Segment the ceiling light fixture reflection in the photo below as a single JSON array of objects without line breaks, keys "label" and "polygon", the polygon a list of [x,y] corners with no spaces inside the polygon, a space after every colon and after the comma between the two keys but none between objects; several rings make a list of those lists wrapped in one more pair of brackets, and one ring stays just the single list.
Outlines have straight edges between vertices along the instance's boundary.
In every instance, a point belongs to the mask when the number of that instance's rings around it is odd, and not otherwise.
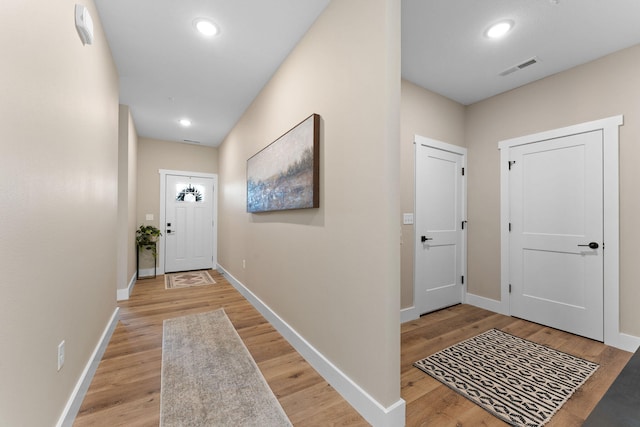
[{"label": "ceiling light fixture reflection", "polygon": [[208,37],[212,37],[218,34],[219,30],[217,26],[210,20],[203,18],[199,18],[194,21],[194,25],[197,30],[203,35]]},{"label": "ceiling light fixture reflection", "polygon": [[191,120],[187,119],[180,119],[179,121],[180,125],[184,127],[188,127],[191,126],[192,123]]},{"label": "ceiling light fixture reflection", "polygon": [[494,39],[502,37],[508,33],[514,26],[514,22],[510,20],[505,20],[492,25],[486,30],[485,35],[486,37]]}]

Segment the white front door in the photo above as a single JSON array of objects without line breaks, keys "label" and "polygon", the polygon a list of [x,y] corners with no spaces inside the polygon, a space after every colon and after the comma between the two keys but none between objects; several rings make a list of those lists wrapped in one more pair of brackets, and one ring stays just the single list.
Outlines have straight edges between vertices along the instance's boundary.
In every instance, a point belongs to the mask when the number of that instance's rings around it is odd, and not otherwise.
[{"label": "white front door", "polygon": [[604,254],[603,231],[603,131],[597,130],[513,147],[509,148],[510,259],[509,263],[511,291],[510,308],[512,315],[597,340],[603,341],[603,260]]},{"label": "white front door", "polygon": [[165,245],[165,259],[164,272],[171,272],[213,268],[214,249],[213,244],[214,228],[213,215],[215,199],[214,180],[211,178],[166,174],[165,195],[164,237]]},{"label": "white front door", "polygon": [[418,313],[422,314],[462,302],[463,293],[464,257],[464,201],[465,193],[464,180],[465,149],[426,138],[416,136],[415,193],[415,250],[414,305]]}]

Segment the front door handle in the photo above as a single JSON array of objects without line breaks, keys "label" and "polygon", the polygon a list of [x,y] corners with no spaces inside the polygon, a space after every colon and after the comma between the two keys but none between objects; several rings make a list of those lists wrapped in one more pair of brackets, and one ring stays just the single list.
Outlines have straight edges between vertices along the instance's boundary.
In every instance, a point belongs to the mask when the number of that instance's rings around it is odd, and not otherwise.
[{"label": "front door handle", "polygon": [[588,244],[578,245],[576,246],[583,247],[589,247],[591,249],[596,249],[600,246],[599,245],[597,242],[591,242]]},{"label": "front door handle", "polygon": [[423,242],[423,243],[429,240],[433,240],[433,238],[428,238],[425,236],[421,236],[421,242]]}]

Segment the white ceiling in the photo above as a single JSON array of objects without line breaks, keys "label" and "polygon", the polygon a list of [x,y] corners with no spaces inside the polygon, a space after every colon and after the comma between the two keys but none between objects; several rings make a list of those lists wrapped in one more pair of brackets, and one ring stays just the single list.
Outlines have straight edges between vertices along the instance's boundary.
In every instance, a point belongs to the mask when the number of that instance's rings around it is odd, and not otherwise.
[{"label": "white ceiling", "polygon": [[[143,137],[173,141],[197,141],[203,145],[218,146],[282,62],[328,4],[328,0],[95,0],[120,78],[120,103],[130,106],[138,134]],[[220,27],[220,34],[213,38],[205,38],[194,29],[193,22],[198,17],[209,18]],[[185,117],[191,119],[192,127],[182,128],[177,121]]]},{"label": "white ceiling", "polygon": [[[405,79],[466,105],[473,103],[595,59],[618,50],[640,43],[640,0],[402,0],[402,75]],[[491,40],[483,35],[489,25],[505,18],[516,22],[513,28],[503,39]],[[537,56],[538,63],[503,77],[498,74],[527,60]]]},{"label": "white ceiling", "polygon": [[[218,146],[278,67],[331,0],[95,0],[120,77],[120,103],[130,106],[139,136],[174,141],[196,141],[203,145]],[[640,42],[640,0],[402,0],[402,78],[466,105],[531,82]],[[503,40],[489,40],[482,34],[489,24],[504,18],[515,20],[515,27]],[[221,29],[221,34],[212,39],[203,38],[192,26],[197,17],[211,18]],[[538,63],[503,77],[498,73],[536,56]],[[190,128],[183,128],[177,122],[186,116],[194,122]]]}]

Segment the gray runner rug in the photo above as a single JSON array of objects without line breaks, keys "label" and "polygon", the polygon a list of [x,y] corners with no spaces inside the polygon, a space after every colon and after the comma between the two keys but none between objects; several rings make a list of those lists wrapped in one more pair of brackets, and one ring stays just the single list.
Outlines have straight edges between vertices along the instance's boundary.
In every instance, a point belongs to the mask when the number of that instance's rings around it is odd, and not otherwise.
[{"label": "gray runner rug", "polygon": [[415,366],[475,403],[510,425],[534,427],[544,425],[571,396],[595,371],[600,365],[509,334],[496,329],[492,329],[482,334],[461,342],[414,363]]},{"label": "gray runner rug", "polygon": [[289,420],[223,309],[214,311],[164,320],[163,333],[160,427],[228,426],[291,426]]}]

